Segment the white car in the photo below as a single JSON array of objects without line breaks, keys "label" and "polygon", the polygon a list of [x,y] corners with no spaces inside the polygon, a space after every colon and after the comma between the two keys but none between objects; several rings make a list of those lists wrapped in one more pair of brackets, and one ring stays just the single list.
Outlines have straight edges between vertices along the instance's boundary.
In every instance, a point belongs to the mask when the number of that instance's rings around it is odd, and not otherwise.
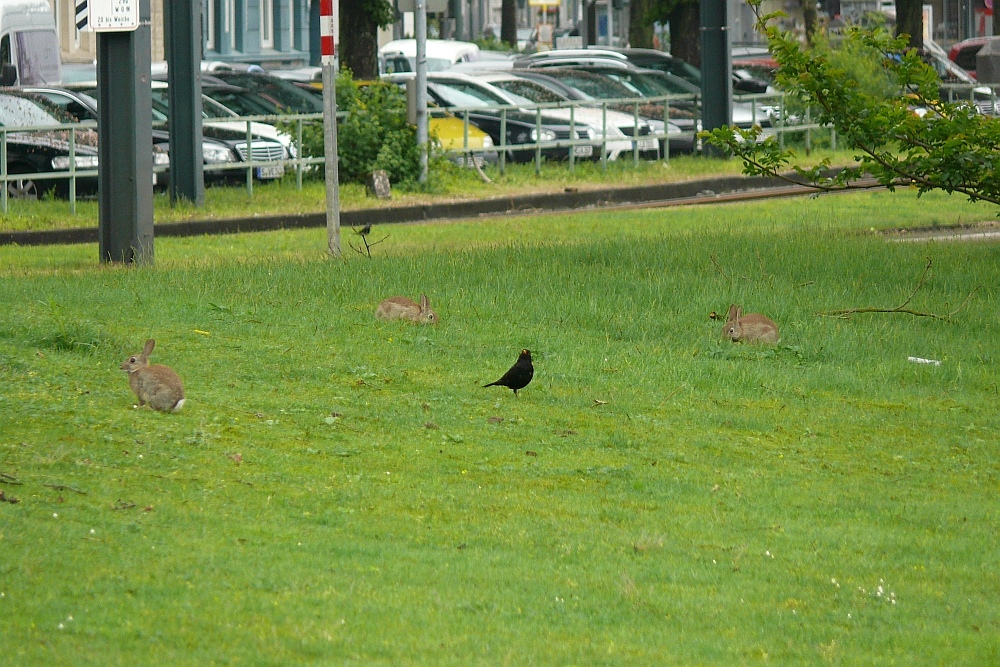
[{"label": "white car", "polygon": [[[446,69],[459,62],[471,62],[481,59],[480,47],[474,43],[448,40],[428,39],[426,45],[427,71],[438,71]],[[416,47],[416,39],[400,39],[391,41],[379,48],[379,56],[384,58],[391,65],[392,58],[401,58],[407,61],[408,67],[404,68],[398,65],[387,70],[392,72],[409,71],[415,71]]]}]

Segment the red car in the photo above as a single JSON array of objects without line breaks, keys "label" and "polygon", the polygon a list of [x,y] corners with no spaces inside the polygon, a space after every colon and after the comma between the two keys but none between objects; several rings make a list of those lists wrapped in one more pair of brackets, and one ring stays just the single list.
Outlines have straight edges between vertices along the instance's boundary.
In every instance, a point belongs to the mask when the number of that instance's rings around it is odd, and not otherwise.
[{"label": "red car", "polygon": [[993,37],[974,37],[953,44],[948,53],[948,58],[962,68],[969,72],[972,76],[976,77],[976,57],[981,48]]}]

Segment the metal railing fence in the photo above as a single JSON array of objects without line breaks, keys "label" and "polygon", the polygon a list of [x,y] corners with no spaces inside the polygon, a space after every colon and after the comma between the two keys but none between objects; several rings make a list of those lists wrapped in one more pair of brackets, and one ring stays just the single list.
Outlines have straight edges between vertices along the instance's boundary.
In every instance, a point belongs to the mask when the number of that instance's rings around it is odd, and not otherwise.
[{"label": "metal railing fence", "polygon": [[[700,141],[696,136],[700,125],[698,95],[666,95],[607,100],[570,101],[525,105],[436,109],[435,113],[446,112],[461,120],[463,125],[461,145],[435,146],[433,150],[455,158],[470,166],[488,154],[495,153],[499,172],[505,174],[508,159],[524,153],[531,153],[535,170],[539,175],[547,157],[554,156],[565,160],[572,172],[581,159],[597,160],[605,170],[610,160],[630,154],[632,164],[637,166],[646,154],[669,164],[671,140],[690,141],[697,151]],[[98,169],[77,169],[77,134],[83,130],[96,130],[96,121],[84,122],[43,127],[0,127],[0,211],[7,214],[11,192],[10,183],[27,180],[67,180],[71,212],[76,213],[77,180],[96,178]],[[280,166],[282,171],[293,170],[297,189],[301,189],[304,175],[324,163],[324,157],[306,155],[303,131],[308,124],[322,124],[323,114],[316,113],[250,116],[204,120],[206,125],[219,121],[245,123],[247,146],[265,138],[254,133],[254,123],[265,123],[289,129],[285,145],[295,151],[281,160],[257,160],[250,149],[242,161],[203,165],[207,174],[218,172],[241,173],[248,196],[252,196],[259,169]],[[34,173],[9,173],[7,142],[10,134],[54,131],[69,132],[69,169]],[[835,148],[836,136],[832,129],[814,123],[808,110],[799,117],[780,112],[786,108],[783,94],[743,95],[735,101],[745,109],[750,108],[750,122],[764,125],[765,136],[776,135],[783,146],[788,133],[805,133],[807,150],[811,148],[812,132],[822,130],[830,132],[831,143]],[[498,114],[500,142],[488,147],[470,146],[471,117],[482,113]],[[522,126],[526,113],[533,117],[534,138],[526,142],[509,142],[508,129],[515,114]],[[568,137],[552,137],[545,131],[554,119],[549,116],[554,111],[567,115]],[[678,120],[685,105],[694,112],[682,119],[691,129],[670,133],[671,121]],[[609,110],[631,115],[631,126],[609,124]],[[157,175],[169,172],[170,164],[158,164],[152,169]],[[579,120],[583,110],[589,110],[590,123]],[[649,126],[649,120],[662,122],[662,130]],[[594,123],[595,111],[600,112],[600,123]],[[644,115],[656,109],[656,119]],[[349,112],[340,111],[338,119],[346,117]],[[997,95],[992,93],[995,108]]]}]

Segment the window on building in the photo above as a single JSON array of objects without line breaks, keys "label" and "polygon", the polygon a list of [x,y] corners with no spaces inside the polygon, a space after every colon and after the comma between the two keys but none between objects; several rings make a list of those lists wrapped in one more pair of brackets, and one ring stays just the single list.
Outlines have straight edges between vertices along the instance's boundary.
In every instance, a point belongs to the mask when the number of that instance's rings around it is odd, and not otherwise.
[{"label": "window on building", "polygon": [[205,37],[205,48],[209,50],[215,50],[216,46],[215,34],[216,30],[216,4],[215,0],[209,0],[205,4],[205,14],[203,23],[206,34]]},{"label": "window on building", "polygon": [[261,34],[261,48],[274,49],[274,34],[273,30],[274,26],[273,0],[261,0],[260,24]]}]

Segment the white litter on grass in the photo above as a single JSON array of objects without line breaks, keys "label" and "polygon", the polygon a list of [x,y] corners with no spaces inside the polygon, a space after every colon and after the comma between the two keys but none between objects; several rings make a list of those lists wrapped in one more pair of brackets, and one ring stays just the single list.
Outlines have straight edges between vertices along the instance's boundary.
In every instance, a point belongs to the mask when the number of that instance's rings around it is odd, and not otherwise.
[{"label": "white litter on grass", "polygon": [[937,366],[941,366],[941,361],[937,360],[922,358],[913,356],[909,356],[908,359],[909,362],[920,364],[927,364]]}]

